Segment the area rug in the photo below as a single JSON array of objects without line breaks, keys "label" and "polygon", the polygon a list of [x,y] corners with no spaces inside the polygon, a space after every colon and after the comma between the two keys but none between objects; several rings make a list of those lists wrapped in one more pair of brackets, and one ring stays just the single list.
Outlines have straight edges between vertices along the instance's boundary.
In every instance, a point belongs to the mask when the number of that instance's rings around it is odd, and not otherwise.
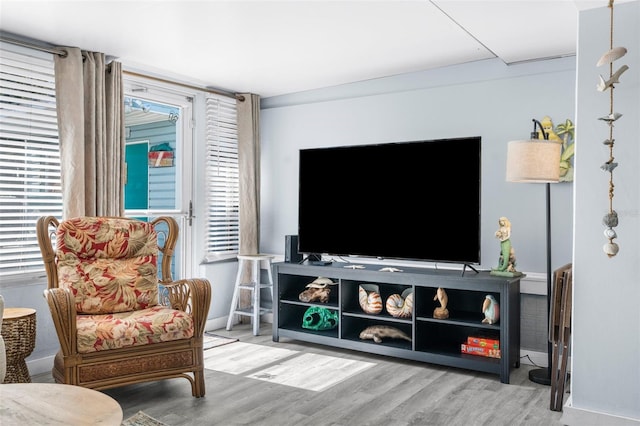
[{"label": "area rug", "polygon": [[224,345],[238,341],[238,338],[231,338],[214,334],[209,332],[205,332],[203,336],[203,346],[204,350]]},{"label": "area rug", "polygon": [[331,356],[309,353],[286,349],[241,342],[237,342],[230,345],[211,349],[205,352],[205,368],[254,379],[317,392],[323,391],[358,374],[367,369],[377,365],[373,363]]},{"label": "area rug", "polygon": [[124,426],[169,426],[162,422],[161,422],[154,418],[149,416],[142,411],[138,411],[137,413],[130,417],[124,420],[121,425]]}]

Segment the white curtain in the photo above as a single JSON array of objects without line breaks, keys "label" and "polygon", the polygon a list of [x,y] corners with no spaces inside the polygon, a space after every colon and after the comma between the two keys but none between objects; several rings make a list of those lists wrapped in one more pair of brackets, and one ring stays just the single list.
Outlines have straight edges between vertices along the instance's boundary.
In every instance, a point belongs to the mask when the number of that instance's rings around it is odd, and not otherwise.
[{"label": "white curtain", "polygon": [[[260,205],[260,135],[259,131],[260,121],[260,99],[258,95],[252,94],[242,94],[244,100],[237,99],[238,166],[239,170],[239,224],[240,228],[239,255],[253,255],[259,253]],[[244,291],[240,293],[239,308],[244,309],[249,308],[252,303],[250,292]],[[242,282],[250,282],[251,268],[246,262],[245,267],[241,272],[242,276]],[[240,323],[249,322],[249,317],[240,316]]]},{"label": "white curtain", "polygon": [[104,53],[82,51],[77,48],[64,47],[67,56],[54,55],[57,111],[60,140],[61,168],[63,202],[63,219],[84,215],[91,216],[121,216],[124,212],[123,202],[124,166],[124,108],[121,64],[115,61],[105,65]]},{"label": "white curtain", "polygon": [[260,96],[253,94],[242,94],[244,100],[237,100],[238,152],[239,182],[240,186],[239,219],[240,231],[239,254],[244,255],[251,255],[258,254],[259,246],[260,224],[260,129]]}]

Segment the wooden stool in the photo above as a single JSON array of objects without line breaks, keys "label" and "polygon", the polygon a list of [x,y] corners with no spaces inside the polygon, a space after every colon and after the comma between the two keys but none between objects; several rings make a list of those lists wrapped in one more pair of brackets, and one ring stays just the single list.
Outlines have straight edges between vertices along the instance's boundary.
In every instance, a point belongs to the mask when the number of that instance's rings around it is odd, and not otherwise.
[{"label": "wooden stool", "polygon": [[[271,260],[275,257],[271,255],[261,255],[238,255],[238,270],[226,330],[231,331],[234,317],[234,314],[240,315],[251,316],[253,325],[253,335],[259,335],[260,321],[260,315],[271,312],[273,310],[261,307],[261,301],[260,293],[262,288],[269,288],[273,299],[273,281],[271,269]],[[251,306],[248,308],[239,308],[238,303],[241,289],[251,291]],[[266,269],[268,278],[267,283],[262,283],[260,277],[262,269]],[[249,282],[243,282],[243,274],[248,267],[251,272]]]},{"label": "wooden stool", "polygon": [[36,328],[36,310],[28,308],[5,308],[2,326],[2,335],[5,341],[6,353],[6,374],[4,383],[31,383],[31,378],[25,360],[25,358],[31,354],[35,346]]}]

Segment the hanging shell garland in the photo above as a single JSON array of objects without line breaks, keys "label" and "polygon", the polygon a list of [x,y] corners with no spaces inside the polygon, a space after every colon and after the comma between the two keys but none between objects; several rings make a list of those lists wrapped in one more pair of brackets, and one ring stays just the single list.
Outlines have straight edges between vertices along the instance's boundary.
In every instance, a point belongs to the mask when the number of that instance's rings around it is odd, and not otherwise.
[{"label": "hanging shell garland", "polygon": [[606,226],[604,234],[608,241],[603,247],[603,250],[609,258],[614,257],[619,251],[619,245],[613,240],[617,238],[617,233],[613,228],[618,225],[618,216],[616,212],[613,208],[614,186],[613,179],[613,171],[619,165],[614,160],[613,152],[614,148],[613,128],[616,121],[622,117],[622,114],[614,111],[614,93],[615,85],[619,83],[621,75],[629,69],[628,65],[623,65],[614,72],[613,67],[613,62],[625,56],[627,52],[626,48],[621,46],[613,47],[613,6],[614,0],[609,0],[608,6],[610,9],[610,49],[601,56],[596,65],[601,66],[607,64],[609,65],[609,76],[607,80],[601,74],[596,87],[598,91],[603,92],[609,91],[610,106],[608,114],[597,119],[607,123],[609,130],[608,138],[602,142],[609,149],[609,158],[599,168],[609,174],[609,209],[607,214],[603,218],[603,224]]}]

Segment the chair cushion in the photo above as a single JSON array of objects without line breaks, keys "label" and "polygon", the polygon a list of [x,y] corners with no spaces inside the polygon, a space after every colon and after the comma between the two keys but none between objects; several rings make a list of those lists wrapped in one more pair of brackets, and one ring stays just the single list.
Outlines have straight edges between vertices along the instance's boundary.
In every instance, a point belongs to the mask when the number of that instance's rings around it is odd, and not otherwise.
[{"label": "chair cushion", "polygon": [[154,306],[158,303],[157,259],[158,255],[157,236],[152,224],[132,219],[108,217],[78,217],[61,222],[56,232],[56,243],[59,287],[69,289],[75,297],[77,313],[94,314],[103,314],[144,309]]},{"label": "chair cushion", "polygon": [[194,327],[192,315],[184,312],[159,305],[151,308],[135,311],[98,315],[77,315],[78,352],[87,353],[105,350],[135,346],[191,338],[194,333]]}]

